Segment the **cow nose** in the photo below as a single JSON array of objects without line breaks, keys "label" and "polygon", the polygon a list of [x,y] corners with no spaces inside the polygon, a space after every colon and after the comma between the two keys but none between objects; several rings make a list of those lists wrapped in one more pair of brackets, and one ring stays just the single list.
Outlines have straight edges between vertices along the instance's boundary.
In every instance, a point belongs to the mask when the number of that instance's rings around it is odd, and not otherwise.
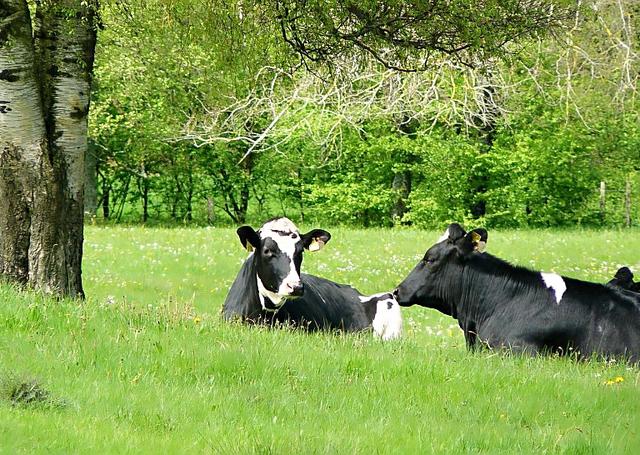
[{"label": "cow nose", "polygon": [[302,296],[304,293],[304,285],[301,283],[297,285],[293,285],[291,295],[296,296]]}]

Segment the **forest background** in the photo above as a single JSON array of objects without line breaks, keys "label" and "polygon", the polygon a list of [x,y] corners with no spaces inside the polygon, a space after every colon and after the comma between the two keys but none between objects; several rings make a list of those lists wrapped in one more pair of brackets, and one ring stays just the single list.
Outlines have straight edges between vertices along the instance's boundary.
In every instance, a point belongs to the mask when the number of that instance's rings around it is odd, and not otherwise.
[{"label": "forest background", "polygon": [[200,225],[257,224],[274,215],[285,215],[300,221],[369,227],[408,224],[423,228],[440,228],[449,220],[490,227],[593,226],[640,225],[640,118],[637,89],[640,72],[640,2],[620,0],[590,0],[583,2],[571,24],[553,35],[509,46],[506,55],[480,62],[434,56],[427,71],[399,71],[382,66],[373,58],[341,56],[328,66],[301,60],[278,36],[277,24],[261,13],[259,4],[246,9],[243,2],[179,0],[172,2],[154,0],[143,2],[106,2],[102,8],[94,72],[85,209],[98,222],[192,223]]}]

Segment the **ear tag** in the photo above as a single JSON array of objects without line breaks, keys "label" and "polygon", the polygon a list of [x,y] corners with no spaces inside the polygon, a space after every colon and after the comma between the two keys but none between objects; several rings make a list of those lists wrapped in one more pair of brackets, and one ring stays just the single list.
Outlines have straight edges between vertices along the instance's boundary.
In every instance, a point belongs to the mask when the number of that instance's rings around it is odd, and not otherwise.
[{"label": "ear tag", "polygon": [[254,251],[254,249],[252,245],[247,241],[245,244],[245,246],[248,252],[250,253]]},{"label": "ear tag", "polygon": [[472,231],[471,236],[472,242],[474,246],[474,250],[478,251],[479,252],[483,252],[486,246],[486,242],[481,241],[481,235],[474,231]]},{"label": "ear tag", "polygon": [[315,238],[314,238],[310,244],[308,248],[308,250],[312,252],[320,250],[324,245],[324,242]]}]

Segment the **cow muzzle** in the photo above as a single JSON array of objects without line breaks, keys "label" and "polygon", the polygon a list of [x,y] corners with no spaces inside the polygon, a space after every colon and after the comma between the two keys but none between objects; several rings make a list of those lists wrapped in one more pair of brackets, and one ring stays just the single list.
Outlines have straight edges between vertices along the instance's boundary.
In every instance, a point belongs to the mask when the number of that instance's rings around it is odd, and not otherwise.
[{"label": "cow muzzle", "polygon": [[301,282],[297,284],[291,285],[287,285],[288,290],[290,291],[289,294],[290,296],[299,297],[303,295],[304,293],[304,286]]},{"label": "cow muzzle", "polygon": [[391,291],[394,298],[401,307],[411,306],[412,304],[411,302],[407,300],[407,294],[405,291],[401,291],[400,286]]}]

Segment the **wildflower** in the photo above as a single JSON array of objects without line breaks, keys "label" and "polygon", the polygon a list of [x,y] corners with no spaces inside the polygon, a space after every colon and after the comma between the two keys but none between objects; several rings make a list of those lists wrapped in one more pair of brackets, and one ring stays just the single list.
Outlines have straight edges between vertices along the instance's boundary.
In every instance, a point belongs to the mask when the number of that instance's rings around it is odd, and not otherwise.
[{"label": "wildflower", "polygon": [[624,378],[621,376],[617,376],[616,378],[610,379],[605,382],[605,385],[613,385],[615,384],[624,382]]},{"label": "wildflower", "polygon": [[201,318],[197,316],[193,318],[193,320],[195,324],[199,324],[201,322]]}]

